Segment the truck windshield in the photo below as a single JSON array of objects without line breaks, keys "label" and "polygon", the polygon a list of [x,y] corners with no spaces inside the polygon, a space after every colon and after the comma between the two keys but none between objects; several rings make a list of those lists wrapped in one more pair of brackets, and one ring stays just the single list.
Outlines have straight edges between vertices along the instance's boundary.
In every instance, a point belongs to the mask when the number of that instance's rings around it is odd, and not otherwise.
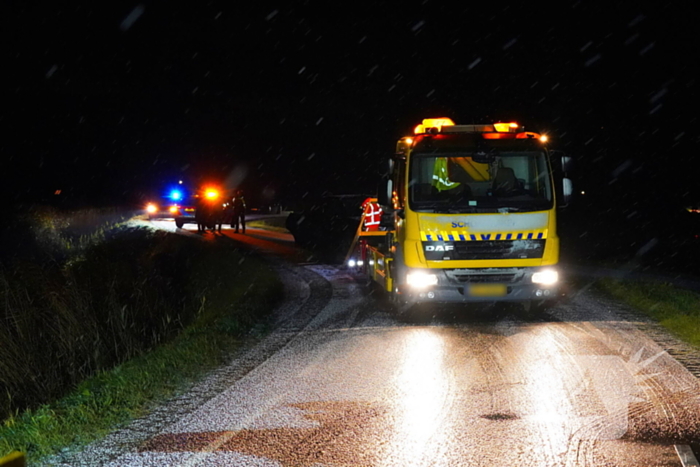
[{"label": "truck windshield", "polygon": [[472,212],[521,212],[551,209],[553,198],[553,189],[546,154],[538,149],[526,151],[504,151],[494,152],[487,155],[470,153],[447,153],[413,154],[410,165],[409,190],[409,206],[416,211],[441,213]]}]

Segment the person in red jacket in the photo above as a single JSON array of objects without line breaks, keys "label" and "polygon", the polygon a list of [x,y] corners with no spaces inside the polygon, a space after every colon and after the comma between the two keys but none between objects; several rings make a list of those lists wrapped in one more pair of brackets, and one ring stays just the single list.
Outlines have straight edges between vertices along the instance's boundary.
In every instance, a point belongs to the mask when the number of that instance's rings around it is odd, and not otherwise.
[{"label": "person in red jacket", "polygon": [[363,202],[362,207],[364,214],[364,223],[363,230],[368,231],[376,231],[380,230],[380,223],[382,212],[380,205],[376,201],[371,198],[368,198]]}]

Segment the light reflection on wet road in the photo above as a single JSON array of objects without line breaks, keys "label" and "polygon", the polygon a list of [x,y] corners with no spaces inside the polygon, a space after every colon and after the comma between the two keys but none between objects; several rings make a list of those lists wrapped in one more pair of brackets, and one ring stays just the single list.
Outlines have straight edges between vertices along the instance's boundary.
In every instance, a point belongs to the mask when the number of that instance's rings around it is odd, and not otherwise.
[{"label": "light reflection on wet road", "polygon": [[[573,296],[547,314],[526,320],[515,308],[476,312],[448,308],[421,322],[404,322],[389,314],[368,290],[345,272],[330,266],[306,265],[304,274],[318,274],[330,283],[332,294],[321,300],[307,280],[286,266],[288,292],[295,298],[278,330],[259,344],[257,353],[277,342],[261,362],[243,376],[230,381],[223,391],[183,416],[163,424],[154,435],[123,444],[123,451],[110,455],[111,461],[98,461],[99,449],[93,451],[92,463],[70,465],[251,466],[599,466],[681,466],[672,446],[700,440],[700,389],[698,381],[633,323],[620,318],[618,306],[585,292]],[[278,255],[295,254],[286,239],[258,233],[237,240]],[[277,242],[281,247],[270,248],[265,242]],[[311,317],[302,311],[316,309]],[[305,318],[290,319],[295,313]]]}]

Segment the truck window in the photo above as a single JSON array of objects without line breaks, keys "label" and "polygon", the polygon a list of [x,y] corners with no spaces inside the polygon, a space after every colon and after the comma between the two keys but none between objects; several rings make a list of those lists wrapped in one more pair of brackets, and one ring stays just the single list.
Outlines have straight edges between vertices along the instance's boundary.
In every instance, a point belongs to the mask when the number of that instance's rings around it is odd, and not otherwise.
[{"label": "truck window", "polygon": [[550,209],[553,200],[551,178],[545,153],[541,151],[513,151],[499,153],[487,162],[476,162],[471,154],[414,154],[410,166],[409,202],[412,209],[438,212],[448,210],[463,209],[467,212],[482,211],[487,212],[506,207],[519,211],[528,211]]}]

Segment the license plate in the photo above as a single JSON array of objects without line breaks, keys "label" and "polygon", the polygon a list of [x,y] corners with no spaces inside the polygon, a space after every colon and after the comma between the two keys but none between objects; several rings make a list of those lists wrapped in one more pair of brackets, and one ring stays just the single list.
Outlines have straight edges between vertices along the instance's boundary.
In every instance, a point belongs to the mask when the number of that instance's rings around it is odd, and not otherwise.
[{"label": "license plate", "polygon": [[468,291],[469,295],[479,297],[499,297],[507,295],[507,289],[506,285],[500,284],[477,284],[469,286]]}]

